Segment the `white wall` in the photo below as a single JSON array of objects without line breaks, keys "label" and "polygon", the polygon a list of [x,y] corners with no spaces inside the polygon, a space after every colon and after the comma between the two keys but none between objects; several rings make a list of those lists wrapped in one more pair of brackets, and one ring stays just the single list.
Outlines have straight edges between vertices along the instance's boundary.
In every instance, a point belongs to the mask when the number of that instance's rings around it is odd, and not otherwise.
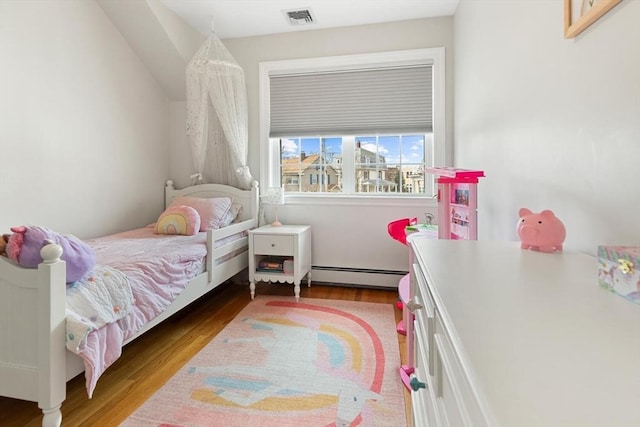
[{"label": "white wall", "polygon": [[553,209],[567,227],[566,246],[593,254],[599,244],[640,245],[640,51],[637,44],[640,39],[640,0],[625,0],[575,39],[563,39],[563,1],[514,2],[461,0],[455,16],[455,162],[456,166],[485,169],[487,177],[481,183],[479,201],[481,239],[516,240],[515,227],[519,207],[528,207],[534,210]]},{"label": "white wall", "polygon": [[2,0],[0,4],[0,152],[2,159],[0,170],[0,199],[4,202],[0,214],[0,232],[8,232],[11,225],[38,224],[81,237],[90,237],[144,225],[155,220],[163,207],[164,183],[169,175],[169,103],[163,91],[95,1],[24,1]]},{"label": "white wall", "polygon": [[[450,143],[453,126],[453,92],[452,79],[453,17],[414,20],[401,22],[298,32],[265,36],[222,40],[224,44],[245,71],[249,108],[249,154],[248,162],[254,177],[260,177],[259,114],[259,81],[258,70],[259,62],[292,59],[444,46],[446,50],[446,67],[447,75],[446,88],[447,108],[446,139]],[[408,271],[408,249],[391,239],[386,232],[387,222],[404,217],[417,216],[422,220],[426,211],[435,212],[432,200],[417,202],[406,201],[399,206],[373,206],[359,203],[326,206],[316,205],[288,204],[279,208],[279,219],[288,224],[312,224],[313,244],[312,264],[318,266],[345,267]],[[172,134],[179,139],[173,140],[173,153],[178,152],[179,158],[172,158],[172,175],[180,187],[189,183],[188,177],[193,171],[190,157],[184,155],[183,150],[188,148],[184,131],[184,119],[175,118],[172,122],[181,128]],[[374,278],[349,276],[331,277],[321,272],[314,272],[314,280],[389,286],[397,285],[398,278],[394,276],[382,276]],[[273,221],[273,209],[266,207],[267,221]],[[185,114],[175,110],[174,118]]]},{"label": "white wall", "polygon": [[[593,253],[597,244],[640,244],[640,195],[634,188],[640,180],[640,61],[636,44],[640,37],[640,0],[626,0],[574,40],[563,39],[563,1],[519,2],[462,0],[454,17],[225,40],[226,45],[246,71],[249,100],[249,164],[255,177],[260,175],[258,128],[258,62],[265,61],[441,46],[447,49],[447,142],[455,141],[455,165],[486,170],[487,176],[480,183],[480,238],[514,240],[518,207],[555,210],[568,227],[567,246]],[[152,222],[162,208],[164,180],[170,176],[183,187],[193,170],[184,128],[184,103],[168,101],[166,95],[95,1],[0,1],[0,6],[0,152],[3,162],[0,172],[0,232],[18,224],[37,223],[87,238]],[[286,205],[280,209],[280,219],[290,223],[308,223],[314,227],[314,265],[406,270],[406,250],[386,235],[386,223],[399,217],[420,216],[431,207],[408,203],[404,206],[373,207],[360,204],[329,206]],[[455,78],[455,139],[454,131],[454,74]]]}]

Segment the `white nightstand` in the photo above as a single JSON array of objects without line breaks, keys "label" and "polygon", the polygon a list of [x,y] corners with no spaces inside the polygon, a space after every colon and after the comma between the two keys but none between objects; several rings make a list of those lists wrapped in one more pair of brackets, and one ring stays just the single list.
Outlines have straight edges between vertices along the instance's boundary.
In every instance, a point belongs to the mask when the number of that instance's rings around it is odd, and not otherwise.
[{"label": "white nightstand", "polygon": [[[249,275],[251,298],[255,297],[255,281],[262,281],[288,283],[294,284],[294,293],[297,302],[300,295],[300,283],[306,274],[308,286],[311,287],[311,227],[304,225],[285,225],[277,227],[267,225],[256,229],[249,230]],[[268,262],[272,265],[261,268],[261,262]]]}]

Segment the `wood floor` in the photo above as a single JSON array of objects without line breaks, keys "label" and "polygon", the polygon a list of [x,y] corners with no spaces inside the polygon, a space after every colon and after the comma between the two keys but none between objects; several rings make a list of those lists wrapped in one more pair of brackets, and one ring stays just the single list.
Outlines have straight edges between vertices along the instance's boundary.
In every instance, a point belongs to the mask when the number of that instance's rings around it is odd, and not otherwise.
[{"label": "wood floor", "polygon": [[[231,321],[250,301],[248,286],[225,284],[125,347],[122,357],[111,366],[100,379],[92,399],[87,399],[83,374],[67,383],[67,398],[62,406],[63,427],[80,426],[117,426],[169,379]],[[394,304],[399,297],[396,290],[367,289],[313,284],[311,288],[301,286],[301,297],[371,302]],[[0,427],[36,427],[41,425],[41,412],[35,403],[0,397]],[[291,285],[258,283],[256,291],[258,295],[293,295]],[[402,362],[406,361],[404,337],[398,334],[398,341]],[[410,395],[405,391],[405,405],[408,415],[410,410]],[[396,321],[401,320],[401,312],[396,309]]]}]

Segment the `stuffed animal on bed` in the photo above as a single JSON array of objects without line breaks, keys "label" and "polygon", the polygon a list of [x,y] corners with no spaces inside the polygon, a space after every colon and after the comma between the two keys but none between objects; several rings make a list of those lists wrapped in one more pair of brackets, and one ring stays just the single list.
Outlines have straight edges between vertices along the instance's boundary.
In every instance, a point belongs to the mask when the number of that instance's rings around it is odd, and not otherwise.
[{"label": "stuffed animal on bed", "polygon": [[69,235],[62,235],[44,227],[38,226],[20,226],[11,228],[13,234],[9,235],[6,247],[7,256],[23,267],[36,268],[43,260],[40,254],[41,249],[47,244],[54,243],[62,247],[63,253],[61,257],[66,263],[66,282],[70,283],[79,280],[92,270],[96,262],[96,254],[90,246],[76,237]]},{"label": "stuffed animal on bed", "polygon": [[8,243],[9,234],[2,234],[2,235],[0,238],[0,256],[6,256],[6,247]]}]

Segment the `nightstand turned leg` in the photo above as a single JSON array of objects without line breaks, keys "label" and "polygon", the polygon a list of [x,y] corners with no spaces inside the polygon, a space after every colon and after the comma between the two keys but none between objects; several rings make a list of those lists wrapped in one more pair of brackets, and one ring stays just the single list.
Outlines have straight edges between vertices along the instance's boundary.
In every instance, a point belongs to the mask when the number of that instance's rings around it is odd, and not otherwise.
[{"label": "nightstand turned leg", "polygon": [[294,284],[294,293],[296,301],[297,302],[299,302],[300,292],[300,281],[296,281]]},{"label": "nightstand turned leg", "polygon": [[307,274],[307,280],[308,286],[310,289],[311,285],[311,270],[309,270],[309,272]]},{"label": "nightstand turned leg", "polygon": [[254,281],[250,281],[250,290],[251,300],[254,300],[255,294],[255,292],[256,286]]}]

